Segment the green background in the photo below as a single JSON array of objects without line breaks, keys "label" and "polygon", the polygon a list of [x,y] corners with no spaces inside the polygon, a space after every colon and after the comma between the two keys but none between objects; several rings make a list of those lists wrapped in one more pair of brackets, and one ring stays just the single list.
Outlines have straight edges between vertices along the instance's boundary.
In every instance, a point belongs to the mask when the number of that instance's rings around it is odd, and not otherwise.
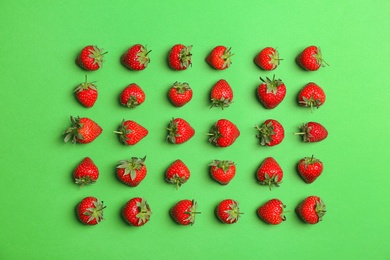
[{"label": "green background", "polygon": [[[389,1],[383,0],[349,2],[345,1],[209,1],[78,1],[2,1],[0,23],[1,103],[1,165],[0,194],[1,206],[0,259],[82,259],[87,256],[97,259],[179,259],[188,258],[261,259],[389,259],[388,234],[390,227],[388,219],[389,177],[387,166],[390,124],[388,118],[390,92],[388,88],[390,50],[389,45]],[[90,117],[103,127],[103,134],[90,145],[64,144],[62,133],[69,125],[69,115]],[[265,110],[256,99],[255,92],[261,77],[270,77],[274,74],[285,82],[287,89],[286,99],[274,110]],[[146,156],[147,178],[136,188],[126,187],[115,178],[115,168],[119,160]],[[141,228],[130,227],[120,218],[120,209],[131,197],[145,197],[153,210],[151,221]],[[101,224],[91,227],[80,224],[75,217],[74,207],[84,196],[96,196],[106,204],[105,219]],[[208,145],[206,134],[220,117],[235,122],[242,134],[233,146],[223,149]],[[319,195],[326,203],[328,211],[322,222],[317,225],[303,224],[294,213],[295,206],[308,195]],[[283,168],[285,176],[281,187],[270,191],[256,183],[255,172],[262,160],[272,155]],[[145,44],[152,50],[150,67],[140,73],[126,70],[119,61],[122,52],[135,43]],[[277,147],[259,147],[254,126],[270,118],[276,119],[285,127],[285,140]],[[296,96],[302,86],[312,80],[324,88],[328,97],[325,105],[313,113],[297,105]],[[122,146],[113,132],[124,118],[134,120],[149,129],[148,137],[132,148]],[[196,199],[201,213],[192,227],[178,226],[169,218],[168,210],[180,199]],[[108,50],[102,69],[94,72],[84,72],[73,63],[79,51],[89,43]],[[189,142],[178,146],[165,143],[165,127],[172,117],[183,117],[195,128],[196,134]],[[287,206],[287,221],[277,226],[268,226],[257,218],[256,209],[270,198],[280,198]],[[94,186],[79,189],[71,180],[73,168],[86,156],[92,157],[102,174]],[[223,78],[230,82],[235,95],[233,105],[225,110],[209,109],[209,91],[214,82]],[[193,68],[179,72],[170,70],[166,62],[167,52],[176,42],[193,46]],[[330,65],[315,72],[303,71],[293,62],[298,53],[309,45],[321,46],[324,58]],[[228,186],[220,186],[209,177],[207,165],[214,159],[230,159],[237,163],[237,175]],[[313,184],[305,184],[296,173],[295,166],[299,159],[313,154],[325,164],[324,174]],[[236,225],[224,225],[218,222],[213,213],[218,202],[227,198],[237,199],[244,213]],[[182,159],[191,170],[191,180],[177,191],[164,181],[164,171],[175,159]],[[99,97],[94,107],[88,110],[77,103],[71,91],[84,80],[85,74],[98,85]],[[329,137],[321,143],[306,144],[293,134],[301,124],[309,121],[321,122],[329,130]],[[214,71],[203,60],[215,45],[232,46],[233,64],[225,71]],[[139,84],[146,93],[146,102],[132,111],[118,105],[118,96],[122,89],[132,82]],[[265,46],[277,47],[283,60],[275,72],[263,72],[253,64],[253,57]],[[181,108],[174,108],[166,97],[167,90],[175,81],[188,82],[194,90],[193,101]]]}]

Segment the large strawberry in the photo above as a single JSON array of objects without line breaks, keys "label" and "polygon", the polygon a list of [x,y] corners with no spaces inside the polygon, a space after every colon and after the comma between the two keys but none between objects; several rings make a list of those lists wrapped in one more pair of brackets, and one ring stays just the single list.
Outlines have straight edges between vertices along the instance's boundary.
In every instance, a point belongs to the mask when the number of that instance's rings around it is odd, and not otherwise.
[{"label": "large strawberry", "polygon": [[146,177],[147,171],[146,165],[144,163],[146,156],[142,158],[132,157],[131,160],[121,160],[119,165],[115,168],[117,168],[117,176],[120,181],[129,186],[134,187],[138,186],[142,180]]},{"label": "large strawberry", "polygon": [[211,101],[211,107],[220,107],[223,109],[230,106],[230,105],[233,101],[233,91],[229,84],[226,80],[222,79],[221,79],[212,87],[210,95]]},{"label": "large strawberry", "polygon": [[197,204],[194,200],[190,200],[186,199],[178,202],[170,209],[170,214],[173,220],[179,224],[182,225],[193,225],[195,222],[195,218],[196,214],[198,214],[201,212],[197,212]]},{"label": "large strawberry", "polygon": [[192,63],[191,62],[191,55],[192,45],[188,46],[186,46],[182,44],[175,44],[171,49],[168,55],[168,62],[171,68],[175,70],[184,70],[188,68]]},{"label": "large strawberry", "polygon": [[168,92],[168,97],[173,105],[177,107],[181,107],[188,103],[192,98],[193,94],[193,92],[191,88],[188,83],[185,83],[175,82]]},{"label": "large strawberry", "polygon": [[227,185],[234,177],[236,172],[236,167],[234,162],[229,160],[214,160],[210,165],[209,163],[210,169],[210,173],[213,179],[217,181],[219,183],[223,185]]},{"label": "large strawberry", "polygon": [[84,106],[88,108],[92,107],[95,103],[98,97],[98,93],[96,85],[92,82],[88,82],[87,79],[87,75],[85,75],[85,82],[82,83],[77,86],[74,91],[76,99]]},{"label": "large strawberry", "polygon": [[229,67],[232,62],[231,61],[231,56],[234,54],[231,54],[230,48],[226,48],[225,46],[216,46],[210,53],[206,58],[206,62],[215,69],[219,70],[223,70]]},{"label": "large strawberry", "polygon": [[84,69],[89,71],[93,71],[97,70],[102,66],[103,60],[103,55],[107,53],[108,52],[103,53],[103,49],[100,49],[96,46],[92,45],[88,45],[81,50],[81,52],[76,59],[76,64],[80,67]]},{"label": "large strawberry", "polygon": [[259,217],[265,222],[272,225],[276,225],[281,223],[281,222],[286,220],[283,210],[284,210],[285,206],[279,199],[271,199],[258,208],[257,212]]},{"label": "large strawberry", "polygon": [[254,127],[260,132],[255,136],[260,139],[260,145],[265,146],[274,146],[281,143],[283,141],[284,137],[284,129],[282,125],[276,120],[272,119],[267,119],[262,125]]},{"label": "large strawberry", "polygon": [[83,224],[90,225],[94,225],[98,224],[102,219],[103,221],[103,210],[105,207],[103,204],[103,202],[94,197],[90,196],[86,197],[80,201],[76,208],[76,214],[78,218]]},{"label": "large strawberry", "polygon": [[296,207],[296,209],[295,210],[299,217],[305,222],[311,224],[316,224],[320,221],[321,221],[326,212],[326,207],[324,203],[320,197],[316,196],[310,196],[306,198]]},{"label": "large strawberry", "polygon": [[306,70],[313,71],[318,70],[321,66],[324,67],[324,63],[325,64],[329,66],[324,60],[322,57],[321,51],[319,47],[315,46],[310,46],[306,48],[297,56],[296,61],[302,68]]},{"label": "large strawberry", "polygon": [[90,185],[96,182],[99,176],[99,172],[98,168],[92,160],[91,158],[87,157],[86,157],[78,164],[73,173],[73,177],[75,181],[76,184],[80,185],[81,188],[85,185]]},{"label": "large strawberry", "polygon": [[306,157],[302,159],[298,162],[297,168],[299,173],[303,180],[307,183],[311,183],[313,182],[322,174],[323,170],[323,163],[318,159],[313,156],[309,157]]},{"label": "large strawberry", "polygon": [[133,226],[138,227],[145,225],[150,219],[152,213],[149,205],[145,199],[140,197],[136,197],[129,200],[122,209],[121,213],[125,221],[129,224]]},{"label": "large strawberry", "polygon": [[132,70],[137,70],[135,71],[143,70],[147,67],[150,61],[149,56],[150,51],[147,50],[147,48],[140,44],[136,44],[132,46],[122,55],[121,60],[122,64],[126,67]]},{"label": "large strawberry", "polygon": [[272,109],[276,107],[284,100],[286,93],[286,87],[285,85],[281,79],[275,79],[275,75],[274,75],[272,80],[267,77],[266,79],[261,78],[259,79],[263,82],[258,86],[257,91],[257,95],[260,101],[263,105],[264,107],[268,109]]},{"label": "large strawberry", "polygon": [[134,83],[132,83],[123,89],[123,90],[120,95],[120,103],[124,106],[125,106],[129,108],[134,108],[140,105],[144,102],[146,97],[144,92],[140,86]]},{"label": "large strawberry", "polygon": [[190,176],[190,171],[186,164],[181,160],[178,159],[173,162],[168,168],[165,173],[165,177],[167,181],[168,182],[175,185],[177,190],[182,184],[183,184],[187,182],[189,180]]},{"label": "large strawberry", "polygon": [[263,160],[257,171],[256,175],[258,180],[261,185],[267,185],[271,191],[272,186],[279,187],[280,184],[283,178],[283,171],[278,162],[272,157],[267,157],[267,158]]},{"label": "large strawberry", "polygon": [[236,125],[230,121],[226,119],[219,119],[214,125],[211,129],[210,133],[208,135],[210,136],[209,141],[211,143],[218,147],[227,147],[233,144],[238,137],[240,136],[240,132]]},{"label": "large strawberry", "polygon": [[194,128],[186,121],[184,119],[180,118],[173,118],[166,129],[168,130],[168,134],[166,139],[170,142],[174,144],[181,144],[186,142],[194,136],[195,132]]},{"label": "large strawberry", "polygon": [[75,118],[71,116],[70,119],[72,124],[71,127],[67,128],[64,133],[65,136],[64,141],[67,142],[71,140],[73,144],[78,143],[84,144],[89,143],[96,139],[102,132],[102,129],[97,123],[90,119],[85,117],[82,118],[78,117]]},{"label": "large strawberry", "polygon": [[300,126],[300,132],[294,134],[303,136],[303,141],[306,142],[318,142],[323,140],[328,137],[328,132],[326,128],[322,125],[320,123],[314,122],[309,122]]},{"label": "large strawberry", "polygon": [[314,82],[309,82],[311,83],[306,84],[301,90],[298,95],[298,102],[300,106],[306,107],[310,107],[312,112],[314,107],[318,108],[324,104],[326,99],[326,96],[324,90]]},{"label": "large strawberry", "polygon": [[119,139],[123,144],[128,145],[134,145],[136,144],[148,135],[148,130],[144,127],[136,122],[132,120],[123,120],[117,131],[114,131],[114,133],[118,134],[119,138]]},{"label": "large strawberry", "polygon": [[225,199],[218,204],[215,210],[215,213],[218,219],[223,223],[227,224],[231,224],[236,223],[239,219],[239,218],[242,213],[239,208],[239,204],[237,201],[230,199]]},{"label": "large strawberry", "polygon": [[276,69],[282,59],[279,58],[279,54],[277,50],[275,48],[271,47],[267,47],[263,49],[262,49],[255,58],[254,62],[262,69],[268,71]]}]

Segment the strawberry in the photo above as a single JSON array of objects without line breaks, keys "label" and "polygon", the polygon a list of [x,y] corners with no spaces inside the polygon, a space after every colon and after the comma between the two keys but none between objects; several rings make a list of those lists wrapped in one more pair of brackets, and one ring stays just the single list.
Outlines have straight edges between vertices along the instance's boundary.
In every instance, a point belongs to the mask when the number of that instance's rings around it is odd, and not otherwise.
[{"label": "strawberry", "polygon": [[102,66],[103,60],[103,55],[107,53],[107,52],[103,53],[103,49],[99,49],[97,46],[91,45],[87,45],[89,46],[84,47],[81,52],[76,59],[76,64],[83,69],[87,70],[88,71],[93,71],[97,70]]},{"label": "strawberry", "polygon": [[76,214],[78,218],[83,224],[90,225],[94,225],[98,224],[102,219],[103,221],[103,210],[105,207],[102,202],[97,199],[98,198],[93,197],[89,196],[91,197],[86,197],[80,201],[76,208]]},{"label": "strawberry", "polygon": [[311,157],[306,157],[302,159],[298,162],[297,168],[300,175],[306,183],[311,183],[313,182],[322,174],[323,170],[323,163],[318,159],[313,156]]},{"label": "strawberry", "polygon": [[146,165],[144,163],[146,156],[142,158],[132,157],[131,160],[121,160],[119,165],[115,168],[117,168],[117,175],[120,181],[129,186],[134,187],[138,186],[142,180],[146,177],[147,171]]},{"label": "strawberry", "polygon": [[148,130],[136,122],[131,120],[123,120],[117,131],[113,132],[119,135],[119,139],[123,144],[128,145],[135,145],[145,137],[148,135]]},{"label": "strawberry", "polygon": [[184,162],[180,160],[176,160],[170,165],[166,171],[165,175],[166,181],[172,184],[176,185],[177,190],[180,186],[188,181],[190,177],[190,171],[189,169]]},{"label": "strawberry", "polygon": [[168,130],[168,134],[166,138],[168,141],[174,144],[181,144],[186,142],[192,138],[194,136],[195,132],[194,128],[192,128],[192,127],[188,122],[181,118],[173,118],[166,129]]},{"label": "strawberry", "polygon": [[64,133],[65,136],[64,141],[67,142],[71,139],[73,144],[78,143],[84,144],[89,143],[96,139],[102,132],[102,129],[97,123],[90,119],[85,117],[83,118],[77,117],[75,118],[71,116],[70,118],[72,125],[72,126],[66,129]]},{"label": "strawberry", "polygon": [[314,122],[309,122],[305,124],[302,124],[300,128],[301,132],[295,133],[297,135],[302,135],[304,143],[305,142],[318,142],[323,140],[328,137],[328,132],[326,128],[322,125],[320,123]]},{"label": "strawberry", "polygon": [[263,105],[264,107],[268,109],[272,109],[276,107],[284,100],[286,93],[286,87],[282,80],[280,79],[275,80],[275,75],[274,75],[272,80],[270,80],[267,76],[266,80],[265,80],[261,78],[259,79],[263,82],[258,86],[257,91],[257,95],[260,101]]},{"label": "strawberry", "polygon": [[195,218],[196,214],[200,214],[200,212],[197,212],[197,204],[194,200],[190,200],[186,199],[178,202],[170,209],[170,214],[174,221],[181,225],[193,225],[195,222]]},{"label": "strawberry", "polygon": [[282,59],[279,58],[279,54],[277,50],[275,48],[271,47],[267,47],[263,49],[262,49],[255,58],[255,64],[264,70],[269,71],[276,69]]},{"label": "strawberry", "polygon": [[299,217],[305,222],[311,224],[316,224],[320,221],[321,221],[326,212],[326,207],[324,203],[319,196],[310,196],[306,198],[296,207],[296,209],[295,210]]},{"label": "strawberry", "polygon": [[211,92],[211,103],[212,103],[211,107],[215,106],[216,107],[220,107],[223,109],[230,106],[230,105],[233,101],[233,91],[229,84],[226,80],[222,79],[221,79],[212,87]]},{"label": "strawberry", "polygon": [[265,185],[269,186],[270,191],[272,187],[272,186],[279,187],[280,184],[283,178],[283,170],[275,159],[271,157],[267,157],[267,158],[263,160],[257,171],[257,178],[261,185]]},{"label": "strawberry", "polygon": [[132,46],[121,56],[121,63],[126,67],[129,69],[138,71],[140,70],[144,70],[148,65],[150,61],[148,54],[152,51],[148,51],[147,48],[140,44],[136,44]]},{"label": "strawberry", "polygon": [[209,142],[214,144],[215,146],[220,147],[227,147],[233,144],[238,137],[240,136],[240,132],[236,125],[230,121],[226,119],[219,119],[214,125],[211,129],[210,133],[207,135],[212,136],[209,138]]},{"label": "strawberry", "polygon": [[236,172],[236,167],[234,162],[226,160],[214,160],[210,165],[209,163],[210,169],[210,173],[213,179],[217,181],[219,183],[223,185],[227,185],[234,177]]},{"label": "strawberry", "polygon": [[80,185],[81,188],[85,185],[89,185],[94,184],[97,180],[99,176],[99,171],[97,167],[90,157],[86,157],[78,164],[73,173],[73,177],[75,181],[76,184]]},{"label": "strawberry", "polygon": [[231,224],[235,223],[239,220],[240,214],[242,214],[239,209],[239,205],[237,201],[230,199],[225,199],[218,204],[215,211],[217,218],[223,223],[227,224]]},{"label": "strawberry", "polygon": [[88,82],[87,80],[87,76],[85,74],[85,82],[81,83],[74,91],[76,99],[84,106],[88,108],[93,107],[98,97],[98,93],[96,85],[92,82]]},{"label": "strawberry", "polygon": [[168,92],[168,97],[173,105],[177,107],[181,107],[188,103],[192,98],[193,92],[191,88],[188,83],[185,83],[175,82]]},{"label": "strawberry", "polygon": [[130,199],[121,210],[122,216],[127,223],[133,226],[138,227],[145,225],[150,219],[152,213],[149,205],[145,199],[140,197],[136,197],[131,199]]},{"label": "strawberry", "polygon": [[257,212],[259,217],[265,222],[272,225],[277,225],[286,220],[286,219],[283,212],[285,205],[278,199],[271,199],[258,208]]},{"label": "strawberry", "polygon": [[129,108],[134,108],[140,105],[144,102],[146,97],[144,92],[141,87],[134,83],[132,83],[126,87],[121,93],[120,98],[120,103],[124,106],[128,107]]},{"label": "strawberry", "polygon": [[233,56],[233,54],[231,54],[231,48],[229,48],[229,49],[224,46],[216,46],[206,58],[206,62],[215,69],[219,70],[223,70],[229,67],[232,62],[231,61],[231,56]]},{"label": "strawberry", "polygon": [[265,146],[274,146],[281,143],[283,141],[284,137],[284,129],[282,125],[276,120],[272,119],[267,119],[262,125],[254,127],[260,132],[255,136],[260,139],[260,145]]},{"label": "strawberry", "polygon": [[184,46],[183,44],[175,44],[171,49],[168,56],[168,62],[171,68],[175,70],[183,70],[187,69],[191,64],[192,66],[191,59],[191,55],[192,45],[188,46]]},{"label": "strawberry", "polygon": [[324,67],[324,64],[329,65],[323,60],[320,48],[316,46],[310,46],[306,48],[297,56],[296,61],[303,69],[311,71],[315,71],[319,69],[321,66]]},{"label": "strawberry", "polygon": [[323,105],[326,99],[326,97],[325,93],[322,88],[315,83],[313,82],[309,82],[311,83],[306,84],[301,90],[298,95],[298,102],[300,106],[306,107],[310,107],[312,112],[314,107],[318,108]]}]

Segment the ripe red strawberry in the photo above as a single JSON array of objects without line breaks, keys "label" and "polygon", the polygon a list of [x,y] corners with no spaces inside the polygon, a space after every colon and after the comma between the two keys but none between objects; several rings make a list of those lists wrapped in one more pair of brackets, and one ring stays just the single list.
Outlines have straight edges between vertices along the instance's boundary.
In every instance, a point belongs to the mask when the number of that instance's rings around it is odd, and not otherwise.
[{"label": "ripe red strawberry", "polygon": [[195,132],[194,128],[192,128],[192,127],[188,122],[181,118],[173,118],[166,129],[168,130],[167,140],[172,143],[175,144],[181,144],[186,142],[194,136]]},{"label": "ripe red strawberry", "polygon": [[87,157],[85,157],[77,166],[74,171],[73,174],[74,179],[76,184],[80,185],[81,188],[85,185],[89,185],[94,184],[97,180],[99,176],[99,172],[98,168],[92,160],[91,158]]},{"label": "ripe red strawberry", "polygon": [[152,213],[149,205],[145,199],[140,197],[136,197],[129,200],[122,209],[121,213],[125,221],[129,224],[133,226],[138,227],[145,225],[150,219]]},{"label": "ripe red strawberry", "polygon": [[264,204],[258,208],[257,212],[259,217],[265,222],[272,225],[276,225],[281,223],[281,222],[286,220],[286,218],[283,211],[285,207],[285,205],[278,199],[271,199]]},{"label": "ripe red strawberry", "polygon": [[303,124],[300,128],[301,132],[295,133],[297,135],[302,135],[304,143],[305,142],[318,142],[323,140],[328,136],[328,132],[327,130],[324,126],[319,123],[313,122],[309,122],[305,124]]},{"label": "ripe red strawberry", "polygon": [[105,207],[102,202],[97,199],[98,198],[93,197],[89,196],[91,197],[86,197],[77,205],[76,210],[76,214],[78,218],[83,224],[90,225],[94,225],[98,224],[102,219],[103,221],[103,210]]},{"label": "ripe red strawberry", "polygon": [[144,102],[146,97],[144,92],[141,87],[134,83],[132,83],[126,87],[122,92],[120,96],[120,103],[124,106],[131,108],[134,108],[140,105]]},{"label": "ripe red strawberry", "polygon": [[175,44],[171,49],[168,56],[168,62],[171,68],[175,70],[183,70],[187,69],[191,64],[192,66],[191,59],[191,55],[192,45],[188,46],[184,46],[183,44]]},{"label": "ripe red strawberry", "polygon": [[303,69],[311,71],[315,71],[319,69],[321,66],[324,67],[324,64],[329,65],[323,60],[320,48],[316,46],[310,46],[306,48],[297,56],[296,61]]},{"label": "ripe red strawberry", "polygon": [[326,99],[326,96],[324,90],[314,82],[309,82],[311,83],[306,84],[301,90],[298,95],[298,102],[300,106],[306,107],[310,107],[312,112],[314,107],[318,108],[323,105]]},{"label": "ripe red strawberry", "polygon": [[217,218],[222,222],[226,224],[231,224],[236,223],[239,219],[241,213],[239,208],[239,204],[237,201],[230,199],[225,199],[218,204],[215,211]]},{"label": "ripe red strawberry", "polygon": [[326,207],[323,201],[317,196],[310,196],[306,198],[296,207],[296,209],[295,210],[299,217],[305,222],[311,224],[316,224],[320,221],[321,221],[326,212]]},{"label": "ripe red strawberry", "polygon": [[268,71],[276,69],[282,59],[279,58],[279,54],[277,50],[275,48],[271,47],[267,47],[263,49],[262,49],[259,54],[255,57],[255,63],[262,69]]},{"label": "ripe red strawberry", "polygon": [[180,160],[176,160],[170,165],[166,171],[165,176],[166,180],[170,183],[176,185],[177,190],[180,186],[188,181],[190,177],[190,171],[189,169],[184,162]]},{"label": "ripe red strawberry", "polygon": [[185,83],[175,82],[168,92],[168,96],[173,105],[177,107],[181,107],[188,103],[192,98],[193,92],[191,88],[188,83]]},{"label": "ripe red strawberry", "polygon": [[221,79],[212,87],[210,96],[212,105],[210,106],[220,107],[223,109],[230,106],[230,105],[233,101],[233,91],[229,84],[226,80],[222,79]]},{"label": "ripe red strawberry", "polygon": [[98,97],[98,93],[96,85],[92,82],[88,82],[87,80],[87,76],[85,76],[85,82],[81,83],[74,91],[76,99],[84,106],[88,108],[92,107],[95,103]]},{"label": "ripe red strawberry", "polygon": [[122,64],[129,69],[138,71],[139,70],[144,70],[148,65],[150,61],[148,54],[152,51],[148,51],[147,48],[140,44],[136,44],[132,46],[122,55],[121,60]]},{"label": "ripe red strawberry", "polygon": [[130,120],[123,120],[117,131],[113,132],[119,135],[119,139],[123,144],[128,145],[135,145],[145,137],[148,135],[148,130],[141,125],[134,121]]},{"label": "ripe red strawberry", "polygon": [[226,119],[219,119],[211,129],[210,133],[208,134],[212,137],[209,138],[209,142],[214,144],[215,146],[220,147],[227,147],[233,144],[238,137],[240,136],[240,132],[236,125],[230,121]]},{"label": "ripe red strawberry", "polygon": [[132,157],[131,160],[121,160],[119,165],[115,168],[117,168],[117,176],[121,182],[122,182],[129,186],[134,187],[138,186],[142,180],[146,177],[147,171],[146,165],[144,163],[146,156],[142,158]]},{"label": "ripe red strawberry", "polygon": [[75,118],[71,116],[70,118],[72,125],[72,126],[66,129],[64,133],[65,136],[64,141],[67,142],[71,140],[73,144],[78,143],[84,144],[89,143],[96,139],[102,132],[102,128],[95,122],[92,120],[88,118],[83,118],[77,117]]},{"label": "ripe red strawberry", "polygon": [[170,214],[174,221],[181,225],[193,225],[195,222],[195,218],[196,214],[200,214],[200,212],[197,212],[197,204],[194,200],[190,200],[186,199],[178,202],[170,209]]},{"label": "ripe red strawberry", "polygon": [[99,49],[97,46],[91,45],[87,45],[89,46],[84,47],[81,52],[76,59],[76,64],[83,69],[87,70],[88,71],[94,71],[99,69],[102,65],[103,59],[103,55],[107,53],[107,52],[103,53],[103,49]]},{"label": "ripe red strawberry", "polygon": [[283,170],[275,159],[271,157],[267,157],[267,158],[263,160],[257,171],[257,178],[261,185],[265,185],[269,186],[270,191],[272,187],[272,186],[279,187],[280,184],[283,178]]},{"label": "ripe red strawberry", "polygon": [[272,119],[267,119],[262,125],[254,127],[260,132],[255,136],[260,139],[260,144],[263,146],[274,146],[281,143],[283,141],[284,137],[284,129],[282,125],[276,120]]},{"label": "ripe red strawberry", "polygon": [[224,46],[216,46],[206,58],[206,62],[215,69],[219,70],[223,70],[229,67],[232,62],[231,61],[231,56],[233,56],[233,54],[231,54],[231,48],[229,48],[229,49]]},{"label": "ripe red strawberry", "polygon": [[210,169],[210,173],[213,179],[217,181],[219,183],[223,185],[227,185],[234,177],[236,172],[236,167],[234,162],[233,161],[223,160],[214,160],[210,165],[209,163]]},{"label": "ripe red strawberry", "polygon": [[270,80],[267,76],[266,80],[265,80],[261,78],[259,79],[263,82],[258,86],[257,91],[257,95],[260,101],[263,105],[264,107],[268,109],[272,109],[276,107],[284,100],[286,93],[286,87],[282,80],[280,79],[275,80],[275,75],[274,75],[272,80]]},{"label": "ripe red strawberry", "polygon": [[311,157],[306,157],[300,160],[297,167],[299,173],[305,182],[310,183],[314,182],[322,173],[323,171],[323,163],[318,159],[313,156]]}]

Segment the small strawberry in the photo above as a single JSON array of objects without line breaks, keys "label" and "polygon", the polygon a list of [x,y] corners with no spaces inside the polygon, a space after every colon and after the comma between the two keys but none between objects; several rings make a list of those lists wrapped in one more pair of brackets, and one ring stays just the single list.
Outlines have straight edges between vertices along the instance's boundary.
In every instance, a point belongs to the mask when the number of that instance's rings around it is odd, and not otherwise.
[{"label": "small strawberry", "polygon": [[301,90],[298,95],[298,102],[300,106],[306,107],[310,107],[312,112],[314,107],[318,108],[323,105],[326,99],[326,97],[325,93],[322,88],[315,83],[313,82],[309,82],[311,83],[306,84]]},{"label": "small strawberry", "polygon": [[148,130],[136,122],[131,120],[123,120],[117,131],[113,132],[119,135],[119,139],[123,144],[128,145],[135,145],[145,137],[148,135]]},{"label": "small strawberry", "polygon": [[295,133],[297,135],[302,135],[304,143],[305,142],[318,142],[323,140],[328,137],[328,132],[326,128],[322,125],[319,123],[313,122],[309,122],[305,124],[302,124],[300,128],[301,132]]},{"label": "small strawberry", "polygon": [[276,69],[279,64],[280,64],[280,60],[278,51],[275,48],[271,47],[267,47],[263,49],[262,49],[259,54],[255,57],[255,62],[260,68],[264,70],[269,71]]},{"label": "small strawberry", "polygon": [[128,107],[129,108],[134,108],[140,105],[144,102],[146,97],[144,92],[141,87],[134,83],[132,83],[126,87],[121,93],[120,98],[120,103],[124,106]]},{"label": "small strawberry", "polygon": [[226,224],[231,224],[236,223],[239,219],[241,213],[242,215],[242,212],[240,212],[239,205],[237,201],[230,199],[225,199],[218,204],[215,211],[217,218],[222,222]]},{"label": "small strawberry", "polygon": [[233,56],[233,54],[231,54],[231,48],[229,48],[229,49],[224,46],[216,46],[206,58],[206,62],[215,69],[219,70],[223,70],[229,67],[232,62],[231,61],[231,56]]},{"label": "small strawberry", "polygon": [[191,59],[191,55],[192,45],[188,46],[184,46],[183,44],[175,44],[171,49],[168,55],[168,62],[171,68],[175,70],[183,70],[187,69],[191,64],[192,66]]},{"label": "small strawberry", "polygon": [[152,213],[149,205],[145,199],[140,197],[136,197],[129,200],[122,209],[121,213],[125,221],[129,224],[133,226],[138,227],[145,225],[150,219]]},{"label": "small strawberry", "polygon": [[98,224],[102,219],[103,221],[103,210],[105,207],[101,201],[94,197],[86,197],[77,205],[76,210],[76,214],[78,218],[83,224],[90,225],[94,225]]},{"label": "small strawberry", "polygon": [[87,70],[88,71],[94,71],[99,69],[102,65],[103,59],[103,55],[107,53],[107,52],[103,53],[103,49],[99,49],[97,46],[91,45],[87,45],[89,46],[84,47],[81,52],[76,59],[76,64],[83,69]]},{"label": "small strawberry", "polygon": [[85,185],[89,185],[94,184],[97,180],[99,176],[99,171],[97,167],[90,157],[86,157],[78,164],[73,173],[73,177],[75,181],[76,184],[80,185],[81,188]]},{"label": "small strawberry", "polygon": [[196,212],[198,204],[193,200],[190,200],[186,199],[178,202],[170,209],[170,214],[174,221],[181,225],[193,225],[195,222],[195,218],[196,214],[200,214],[200,212]]},{"label": "small strawberry", "polygon": [[320,48],[316,46],[310,46],[306,48],[297,56],[296,61],[303,69],[311,71],[315,71],[319,69],[321,66],[324,67],[324,64],[329,65],[323,60]]},{"label": "small strawberry", "polygon": [[147,48],[140,44],[136,44],[132,46],[122,55],[121,60],[122,64],[129,69],[138,71],[140,70],[144,70],[148,65],[150,61],[148,54],[152,51],[148,51]]},{"label": "small strawberry", "polygon": [[276,120],[272,119],[267,119],[262,125],[254,127],[260,132],[255,136],[260,139],[260,145],[265,146],[274,146],[281,143],[283,141],[284,137],[284,129],[282,125]]},{"label": "small strawberry", "polygon": [[265,185],[269,186],[270,191],[272,187],[272,186],[279,187],[280,184],[283,178],[283,170],[275,159],[271,157],[267,157],[267,158],[263,160],[257,171],[257,178],[261,185]]},{"label": "small strawberry", "polygon": [[322,174],[323,170],[323,163],[318,159],[313,156],[311,157],[306,157],[302,159],[298,162],[297,168],[300,175],[306,183],[311,183],[313,182]]},{"label": "small strawberry", "polygon": [[147,171],[146,165],[144,163],[146,156],[142,158],[140,158],[132,157],[131,160],[121,160],[119,165],[115,168],[117,168],[117,175],[120,181],[129,186],[134,187],[138,186],[142,180],[146,177]]},{"label": "small strawberry", "polygon": [[188,103],[192,98],[193,92],[191,88],[188,83],[185,83],[175,82],[168,92],[168,97],[173,105],[177,107],[181,107]]},{"label": "small strawberry", "polygon": [[85,74],[85,82],[81,83],[74,91],[76,99],[84,106],[88,108],[92,107],[95,103],[98,97],[98,93],[96,85],[92,82],[88,82],[87,80],[87,76]]},{"label": "small strawberry", "polygon": [[265,222],[272,225],[277,225],[286,220],[283,210],[284,210],[285,206],[279,199],[271,199],[258,208],[257,212],[259,217]]},{"label": "small strawberry", "polygon": [[240,136],[240,132],[236,125],[230,121],[226,119],[219,119],[214,125],[211,129],[210,133],[207,135],[212,136],[209,138],[209,142],[214,144],[215,146],[220,147],[227,147],[233,144],[238,137]]},{"label": "small strawberry", "polygon": [[266,80],[265,80],[261,78],[259,79],[263,82],[258,86],[257,91],[257,95],[260,101],[263,105],[264,107],[268,109],[272,109],[276,107],[284,100],[286,93],[286,87],[282,80],[280,79],[275,80],[275,75],[274,75],[272,80],[270,80],[267,76]]},{"label": "small strawberry", "polygon": [[190,171],[189,169],[184,162],[180,160],[176,160],[170,165],[166,171],[165,175],[166,181],[172,184],[176,185],[177,190],[180,186],[188,181],[190,177]]},{"label": "small strawberry", "polygon": [[89,143],[96,139],[102,132],[102,129],[97,123],[90,119],[85,117],[83,118],[77,117],[75,118],[71,116],[70,118],[72,125],[72,126],[66,129],[64,133],[65,136],[64,141],[67,142],[71,140],[73,144],[78,143],[84,144]]},{"label": "small strawberry", "polygon": [[296,209],[295,210],[299,217],[305,222],[311,224],[316,224],[320,221],[321,221],[326,212],[326,207],[323,201],[317,196],[310,196],[306,198],[296,207]]},{"label": "small strawberry", "polygon": [[234,177],[236,172],[236,167],[234,162],[226,160],[214,160],[210,165],[209,163],[210,169],[210,173],[213,179],[217,181],[219,183],[223,185],[227,185]]},{"label": "small strawberry", "polygon": [[210,106],[213,107],[220,107],[223,109],[230,106],[230,105],[233,101],[233,91],[229,84],[226,80],[222,79],[221,79],[212,87],[210,96],[212,105]]},{"label": "small strawberry", "polygon": [[184,119],[180,118],[173,118],[166,129],[168,130],[168,134],[166,138],[168,141],[174,144],[181,144],[186,142],[194,136],[195,132],[194,128],[186,121]]}]

